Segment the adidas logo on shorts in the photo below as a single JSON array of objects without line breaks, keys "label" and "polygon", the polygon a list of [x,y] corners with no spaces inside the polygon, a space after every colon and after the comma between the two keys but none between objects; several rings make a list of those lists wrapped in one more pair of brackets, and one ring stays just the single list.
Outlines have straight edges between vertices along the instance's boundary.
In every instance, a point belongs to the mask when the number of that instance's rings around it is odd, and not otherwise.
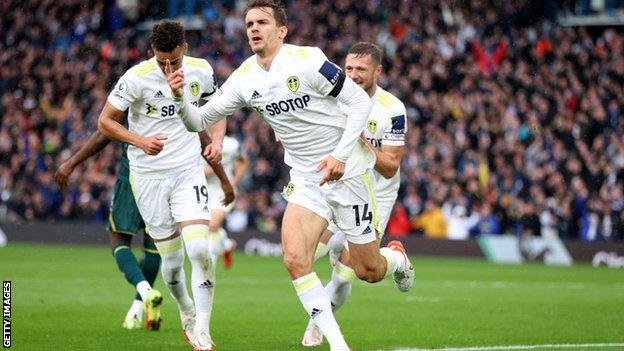
[{"label": "adidas logo on shorts", "polygon": [[367,234],[371,233],[371,230],[370,225],[366,227],[366,229],[361,233],[363,234]]}]

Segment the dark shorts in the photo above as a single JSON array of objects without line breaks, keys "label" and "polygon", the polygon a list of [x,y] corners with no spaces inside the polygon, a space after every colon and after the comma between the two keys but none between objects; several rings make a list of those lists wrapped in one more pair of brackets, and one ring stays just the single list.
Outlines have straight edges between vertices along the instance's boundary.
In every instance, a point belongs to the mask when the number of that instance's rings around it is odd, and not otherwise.
[{"label": "dark shorts", "polygon": [[108,219],[107,230],[113,232],[134,235],[145,229],[145,225],[136,204],[129,181],[126,179],[118,177],[115,185],[113,197],[111,204],[110,213]]}]

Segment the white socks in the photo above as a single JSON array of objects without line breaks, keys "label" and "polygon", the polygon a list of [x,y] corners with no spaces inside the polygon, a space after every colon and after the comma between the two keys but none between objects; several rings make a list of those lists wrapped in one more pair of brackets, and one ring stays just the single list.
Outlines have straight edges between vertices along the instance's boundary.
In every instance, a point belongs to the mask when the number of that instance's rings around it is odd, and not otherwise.
[{"label": "white socks", "polygon": [[140,295],[142,300],[145,301],[148,293],[151,289],[151,288],[150,284],[146,281],[145,280],[140,282],[136,285],[136,289],[139,294]]},{"label": "white socks", "polygon": [[338,261],[332,272],[331,279],[326,286],[325,289],[330,297],[333,310],[334,312],[341,306],[342,306],[350,294],[352,289],[352,283],[355,279],[356,275],[353,269]]},{"label": "white socks", "polygon": [[327,244],[320,242],[317,245],[314,255],[314,261],[316,261],[320,258],[324,256],[329,252],[329,248]]},{"label": "white socks", "polygon": [[330,299],[317,276],[316,273],[313,272],[292,281],[298,296],[305,310],[312,318],[323,334],[327,339],[330,345],[332,351],[343,350],[349,350],[345,340],[333,315]]},{"label": "white socks", "polygon": [[380,248],[380,253],[386,260],[387,264],[387,268],[385,276],[393,275],[396,271],[402,271],[406,269],[406,262],[404,254],[395,250],[386,247]]},{"label": "white socks", "polygon": [[164,242],[154,242],[162,259],[161,273],[165,284],[169,290],[172,297],[177,304],[180,311],[186,312],[193,309],[193,302],[188,293],[186,286],[185,275],[183,267],[184,259],[184,251],[182,247],[182,238],[179,236],[175,238]]},{"label": "white socks", "polygon": [[182,235],[188,256],[192,266],[191,283],[195,303],[196,319],[195,332],[197,336],[203,331],[209,332],[209,326],[211,315],[213,302],[215,278],[215,267],[210,256],[210,247],[208,239],[208,226],[199,224],[187,225],[182,230]]}]

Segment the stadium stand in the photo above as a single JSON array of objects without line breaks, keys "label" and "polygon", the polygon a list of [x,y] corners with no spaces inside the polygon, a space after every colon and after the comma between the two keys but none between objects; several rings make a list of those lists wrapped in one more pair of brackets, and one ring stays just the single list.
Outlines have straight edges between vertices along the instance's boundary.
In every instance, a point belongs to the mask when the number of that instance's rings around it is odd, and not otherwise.
[{"label": "stadium stand", "polygon": [[[413,2],[340,0],[336,1],[288,1],[290,28],[287,42],[321,47],[332,60],[341,65],[349,45],[361,40],[375,41],[385,49],[384,74],[379,84],[405,102],[410,122],[403,166],[400,202],[388,228],[398,234],[417,233],[459,239],[500,228],[495,232],[601,241],[624,240],[624,64],[623,35],[612,28],[563,27],[557,23],[558,14],[582,6],[572,1],[515,2],[428,0]],[[109,147],[75,171],[71,188],[61,192],[53,182],[54,170],[96,129],[96,119],[111,87],[124,70],[148,56],[144,22],[164,17],[169,9],[162,1],[95,1],[88,4],[75,0],[15,1],[0,2],[0,221],[10,222],[80,220],[103,222],[106,218],[120,147]],[[251,112],[238,111],[228,121],[228,131],[240,139],[253,164],[250,177],[243,182],[234,219],[237,229],[247,226],[264,231],[277,231],[284,206],[280,193],[289,173],[282,162],[283,151],[267,124]],[[236,1],[196,2],[192,8],[203,27],[187,34],[192,54],[209,60],[222,83],[249,52]],[[619,3],[607,9],[620,12]],[[445,228],[440,232],[428,228]]]}]

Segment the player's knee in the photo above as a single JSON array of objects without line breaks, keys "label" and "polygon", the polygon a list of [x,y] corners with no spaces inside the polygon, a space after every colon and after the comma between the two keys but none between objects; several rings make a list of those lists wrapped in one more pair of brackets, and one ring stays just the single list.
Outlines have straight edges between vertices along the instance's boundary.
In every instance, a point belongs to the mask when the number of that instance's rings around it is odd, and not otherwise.
[{"label": "player's knee", "polygon": [[284,265],[291,275],[295,275],[296,276],[306,274],[311,270],[311,263],[306,260],[304,256],[298,254],[285,252],[283,259]]},{"label": "player's knee", "polygon": [[180,253],[175,254],[161,255],[161,261],[163,270],[167,269],[170,270],[178,270],[182,268],[184,260],[184,256]]},{"label": "player's knee", "polygon": [[131,242],[132,238],[132,236],[131,235],[114,232],[110,232],[110,242],[111,246],[116,247],[114,246],[124,245],[129,246]]},{"label": "player's knee", "polygon": [[190,261],[203,261],[209,258],[210,246],[208,240],[193,240],[191,244],[187,246],[187,253]]},{"label": "player's knee", "polygon": [[180,256],[180,259],[172,259],[172,257],[167,257],[163,259],[162,258],[161,273],[164,281],[167,283],[175,280],[175,278],[178,274],[183,268],[183,256]]},{"label": "player's knee", "polygon": [[383,279],[384,275],[380,273],[378,267],[371,264],[363,263],[365,264],[358,264],[354,266],[354,270],[358,278],[365,281],[370,283],[374,283],[379,281]]}]

